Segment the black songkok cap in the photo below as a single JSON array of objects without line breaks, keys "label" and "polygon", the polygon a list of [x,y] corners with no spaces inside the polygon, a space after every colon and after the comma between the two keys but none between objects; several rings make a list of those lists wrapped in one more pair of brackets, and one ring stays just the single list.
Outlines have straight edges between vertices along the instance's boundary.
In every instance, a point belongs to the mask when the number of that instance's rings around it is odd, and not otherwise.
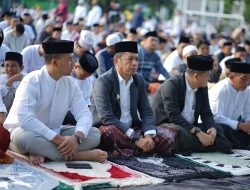
[{"label": "black songkok cap", "polygon": [[51,41],[46,41],[42,43],[42,46],[45,52],[45,54],[60,54],[73,53],[74,42],[73,41],[65,40],[53,40]]},{"label": "black songkok cap", "polygon": [[152,37],[157,37],[158,39],[158,35],[156,31],[149,31],[151,32],[147,32],[144,36],[145,38]]},{"label": "black songkok cap", "polygon": [[137,33],[137,32],[135,28],[131,28],[129,31],[129,33],[131,33],[136,35]]},{"label": "black songkok cap", "polygon": [[190,38],[185,36],[180,36],[179,43],[180,44],[181,43],[185,43],[189,44],[190,42]]},{"label": "black songkok cap", "polygon": [[91,53],[87,51],[80,57],[79,62],[80,66],[87,72],[90,73],[94,73],[98,67],[98,62],[94,54]]},{"label": "black songkok cap", "polygon": [[5,57],[5,61],[17,61],[19,65],[23,65],[23,61],[22,54],[15,52],[7,52]]},{"label": "black songkok cap", "polygon": [[240,73],[249,74],[250,72],[250,64],[246,62],[236,61],[235,61],[231,63],[230,66],[230,72]]},{"label": "black songkok cap", "polygon": [[195,55],[193,56],[189,56],[187,59],[187,65],[189,69],[201,71],[207,71],[212,69],[213,65],[213,60],[211,56]]},{"label": "black songkok cap", "polygon": [[232,46],[232,42],[228,41],[223,43],[223,47],[226,46]]},{"label": "black songkok cap", "polygon": [[122,41],[124,42],[119,42],[114,45],[114,51],[116,55],[116,53],[125,52],[129,52],[138,54],[138,49],[137,42],[131,41]]},{"label": "black songkok cap", "polygon": [[250,40],[245,40],[245,44],[248,45],[250,45]]},{"label": "black songkok cap", "polygon": [[230,69],[232,63],[235,62],[241,62],[241,59],[239,58],[231,58],[225,61],[225,65],[227,69]]},{"label": "black songkok cap", "polygon": [[54,26],[53,31],[62,31],[62,27],[55,27]]}]

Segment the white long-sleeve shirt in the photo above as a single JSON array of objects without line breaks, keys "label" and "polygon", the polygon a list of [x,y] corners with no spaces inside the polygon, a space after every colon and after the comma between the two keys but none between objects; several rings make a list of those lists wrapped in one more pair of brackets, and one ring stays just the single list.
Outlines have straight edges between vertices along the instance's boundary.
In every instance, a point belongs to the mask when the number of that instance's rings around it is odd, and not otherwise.
[{"label": "white long-sleeve shirt", "polygon": [[0,97],[0,112],[5,112],[3,113],[7,112],[6,108],[4,104],[1,96]]},{"label": "white long-sleeve shirt", "polygon": [[22,73],[30,73],[32,71],[38,70],[42,68],[42,65],[43,67],[45,63],[45,59],[44,56],[40,55],[38,50],[40,46],[41,45],[37,44],[35,45],[31,45],[24,48],[21,53],[23,57],[23,63],[24,69],[23,67]]},{"label": "white long-sleeve shirt", "polygon": [[5,105],[8,110],[11,105],[14,99],[15,94],[16,90],[20,83],[20,81],[15,81],[11,86],[11,87],[6,86],[7,81],[8,83],[9,77],[6,75],[8,74],[2,74],[4,75],[0,75],[0,86],[1,96]]},{"label": "white long-sleeve shirt", "polygon": [[197,87],[196,89],[192,89],[189,84],[187,80],[188,79],[185,79],[186,85],[185,102],[185,104],[183,110],[181,114],[184,118],[192,124],[194,122],[195,118],[194,114],[195,110],[196,101],[195,96],[195,94],[197,90]]},{"label": "white long-sleeve shirt", "polygon": [[86,26],[92,26],[94,24],[99,23],[100,20],[102,15],[102,8],[98,5],[96,5],[92,7],[88,13],[87,18]]},{"label": "white long-sleeve shirt", "polygon": [[94,75],[90,76],[83,80],[80,80],[75,77],[73,78],[76,78],[78,84],[82,92],[83,96],[84,99],[87,104],[87,105],[91,105],[91,101],[90,99],[93,93],[93,86],[95,81],[95,77],[93,76]]},{"label": "white long-sleeve shirt", "polygon": [[236,130],[238,124],[238,120],[241,115],[242,120],[249,121],[250,119],[250,89],[249,87],[247,88],[243,91],[236,91],[232,86],[230,82],[230,79],[226,78],[218,83],[209,90],[209,96],[210,106],[212,111],[214,115],[214,118],[217,124],[218,123],[225,124]]},{"label": "white long-sleeve shirt", "polygon": [[59,133],[64,119],[69,109],[74,116],[77,122],[76,127],[76,131],[81,131],[86,138],[92,125],[92,116],[90,111],[84,100],[80,89],[75,79],[69,76],[65,76],[56,81],[49,75],[45,66],[41,69],[28,74],[22,81],[17,89],[13,105],[4,123],[4,127],[10,131],[12,137],[16,130],[19,128],[29,131],[35,131],[49,140],[51,140]]}]

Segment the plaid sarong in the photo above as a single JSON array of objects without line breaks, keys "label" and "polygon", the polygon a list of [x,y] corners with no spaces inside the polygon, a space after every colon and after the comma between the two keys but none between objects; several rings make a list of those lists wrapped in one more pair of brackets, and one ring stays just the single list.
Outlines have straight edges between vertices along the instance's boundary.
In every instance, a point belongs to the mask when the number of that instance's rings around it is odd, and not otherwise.
[{"label": "plaid sarong", "polygon": [[[120,155],[128,157],[133,156],[140,155],[143,151],[135,145],[130,138],[117,127],[113,125],[108,125],[110,126],[101,126],[99,129],[101,133],[101,142],[99,146],[100,149],[107,151],[112,153],[112,152],[116,151],[120,153]],[[155,153],[164,154],[169,154],[174,147],[175,145],[175,141],[176,133],[175,129],[171,128],[166,125],[167,126],[157,126],[157,135],[153,138],[154,144],[155,142],[155,147],[152,151],[147,153],[153,154]],[[143,133],[142,129],[137,127],[138,128],[134,128],[135,132],[140,134],[143,135]]]}]

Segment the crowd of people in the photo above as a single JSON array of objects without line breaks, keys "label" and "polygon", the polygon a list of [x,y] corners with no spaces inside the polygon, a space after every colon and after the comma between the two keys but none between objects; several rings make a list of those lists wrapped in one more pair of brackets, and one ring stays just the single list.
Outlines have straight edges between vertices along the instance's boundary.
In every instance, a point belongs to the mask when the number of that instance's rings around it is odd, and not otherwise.
[{"label": "crowd of people", "polygon": [[107,159],[109,155],[135,156],[142,154],[166,154],[191,151],[201,152],[210,151],[219,151],[227,153],[233,148],[249,148],[250,142],[250,42],[245,28],[237,27],[230,35],[211,33],[203,33],[199,30],[191,32],[180,27],[170,34],[165,31],[154,22],[144,18],[141,5],[135,5],[132,20],[127,21],[117,2],[111,1],[108,10],[104,13],[97,0],[92,0],[89,8],[84,0],[79,0],[72,18],[68,13],[68,4],[61,0],[52,16],[46,12],[36,17],[31,10],[16,9],[2,13],[0,25],[0,63],[2,67],[0,78],[0,161],[7,157],[5,153],[7,149],[23,154],[27,154],[32,162],[37,164],[42,163],[47,159],[57,161],[86,160],[101,162]]}]

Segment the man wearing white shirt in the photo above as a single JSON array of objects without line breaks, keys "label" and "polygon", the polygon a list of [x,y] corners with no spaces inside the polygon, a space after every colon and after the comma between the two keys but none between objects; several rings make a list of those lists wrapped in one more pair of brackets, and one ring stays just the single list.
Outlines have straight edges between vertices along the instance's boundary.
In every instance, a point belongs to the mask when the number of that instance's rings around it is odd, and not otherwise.
[{"label": "man wearing white shirt", "polygon": [[7,108],[7,111],[9,111],[14,99],[16,90],[19,85],[21,80],[22,80],[23,76],[21,73],[21,71],[23,68],[23,61],[22,56],[20,53],[14,52],[7,52],[4,64],[5,73],[7,74],[0,75],[0,83],[1,95],[6,108]]},{"label": "man wearing white shirt", "polygon": [[99,3],[98,0],[92,0],[91,3],[92,8],[90,9],[88,13],[87,18],[86,26],[90,27],[95,24],[98,23],[99,23],[100,20],[102,15],[102,9],[98,3]]},{"label": "man wearing white shirt", "polygon": [[209,96],[210,104],[212,111],[214,115],[214,118],[217,123],[223,124],[226,137],[232,142],[234,148],[244,148],[250,144],[250,105],[250,90],[249,86],[250,82],[250,64],[248,63],[237,61],[233,61],[228,65],[229,69],[228,77],[218,83],[209,90]]},{"label": "man wearing white shirt", "polygon": [[44,56],[45,54],[43,48],[41,44],[34,44],[36,45],[31,45],[24,48],[21,53],[23,57],[23,64],[24,68],[23,68],[22,72],[27,74],[33,71],[41,69],[44,64],[45,64],[45,60]]},{"label": "man wearing white shirt", "polygon": [[[174,75],[173,73],[176,68],[180,65],[183,64],[182,55],[183,48],[189,44],[190,43],[190,39],[188,37],[182,36],[181,36],[179,41],[177,49],[170,54],[165,60],[163,65],[170,75],[172,76]],[[165,80],[161,74],[159,77],[159,80]]]},{"label": "man wearing white shirt", "polygon": [[[73,68],[72,75],[70,75],[76,79],[79,86],[83,95],[84,100],[88,106],[89,108],[91,105],[91,99],[93,92],[93,88],[95,80],[96,79],[94,75],[93,74],[96,70],[98,67],[98,62],[94,55],[91,53],[87,51],[80,57],[80,58],[78,62],[74,63]],[[76,123],[76,121],[74,117],[71,112],[68,112],[64,120],[64,124],[71,124],[75,125]]]},{"label": "man wearing white shirt", "polygon": [[128,41],[119,42],[114,45],[114,67],[99,77],[95,82],[93,95],[94,103],[93,108],[94,126],[100,127],[101,135],[101,139],[100,148],[108,151],[115,155],[117,154],[125,156],[130,156],[137,155],[143,152],[146,153],[159,153],[166,154],[170,152],[174,145],[175,131],[164,127],[155,127],[153,122],[152,111],[149,104],[144,79],[136,72],[138,67],[138,50],[136,42]]},{"label": "man wearing white shirt", "polygon": [[[15,151],[22,154],[29,154],[31,160],[36,163],[40,163],[44,162],[44,158],[48,158],[55,161],[70,160],[79,160],[102,161],[106,160],[107,156],[106,152],[97,149],[91,150],[99,144],[100,138],[100,133],[96,128],[92,128],[92,117],[87,105],[84,101],[82,94],[75,80],[69,76],[71,72],[72,64],[72,55],[74,43],[71,41],[56,40],[54,41],[47,41],[42,44],[45,52],[45,66],[40,70],[35,71],[27,75],[20,84],[17,90],[13,105],[3,126],[11,132],[11,144],[10,148]],[[63,128],[62,125],[63,120],[69,109],[77,121],[76,127],[71,128]]]},{"label": "man wearing white shirt", "polygon": [[0,29],[0,67],[1,67],[5,60],[6,53],[10,51],[10,49],[4,44],[3,43],[4,38],[4,34],[1,28]]}]

